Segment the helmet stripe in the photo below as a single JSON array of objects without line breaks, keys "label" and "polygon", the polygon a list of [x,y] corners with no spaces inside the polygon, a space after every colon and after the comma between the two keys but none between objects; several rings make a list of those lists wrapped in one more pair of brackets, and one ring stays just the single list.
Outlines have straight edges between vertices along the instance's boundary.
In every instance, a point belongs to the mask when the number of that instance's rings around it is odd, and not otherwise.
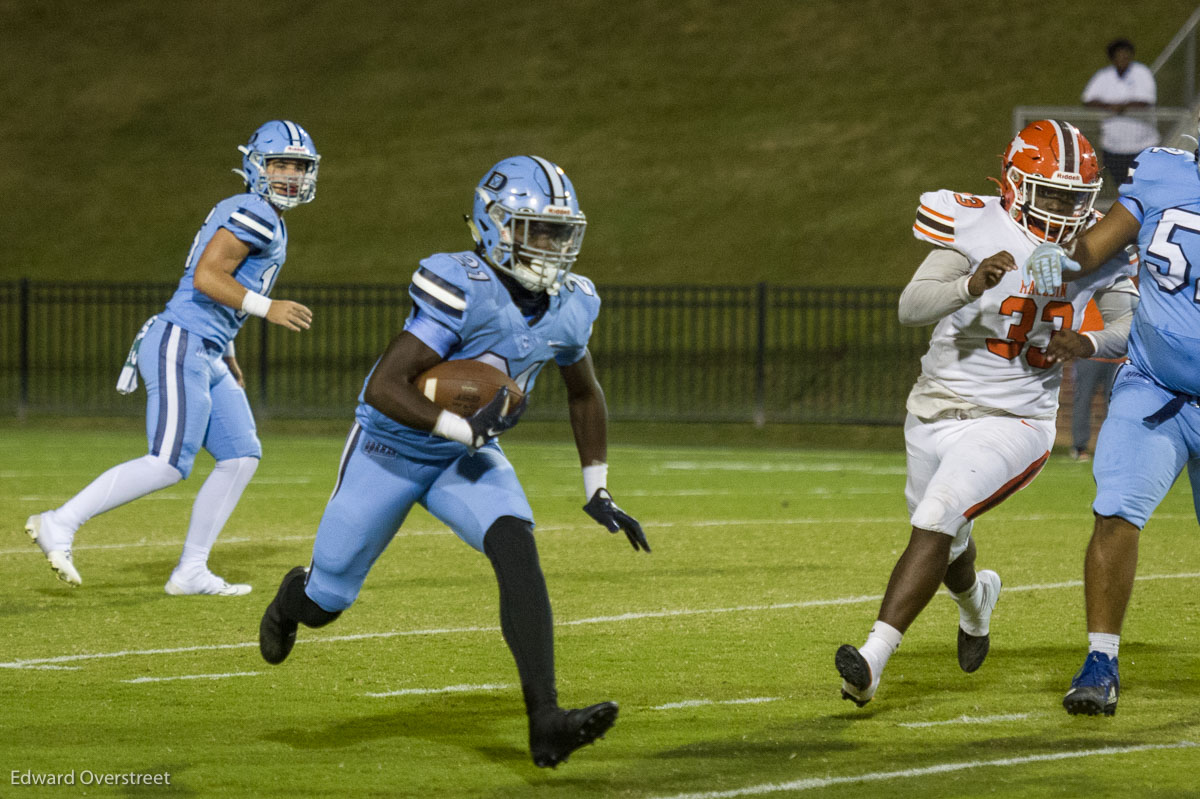
[{"label": "helmet stripe", "polygon": [[1051,121],[1054,126],[1060,145],[1059,149],[1061,162],[1060,167],[1062,171],[1072,173],[1080,173],[1079,154],[1075,139],[1076,130],[1067,122]]},{"label": "helmet stripe", "polygon": [[551,203],[555,205],[566,202],[566,191],[563,183],[562,178],[554,164],[543,158],[538,156],[530,156],[544,171],[550,184]]},{"label": "helmet stripe", "polygon": [[283,123],[287,130],[289,137],[289,144],[299,146],[303,146],[303,136],[298,125],[291,121],[287,120],[283,120]]}]

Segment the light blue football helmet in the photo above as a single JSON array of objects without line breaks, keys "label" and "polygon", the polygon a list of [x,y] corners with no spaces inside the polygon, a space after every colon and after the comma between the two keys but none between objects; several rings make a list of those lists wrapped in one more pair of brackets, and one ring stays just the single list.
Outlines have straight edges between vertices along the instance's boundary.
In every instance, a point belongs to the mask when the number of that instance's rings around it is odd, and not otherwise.
[{"label": "light blue football helmet", "polygon": [[[248,191],[259,195],[278,208],[289,209],[314,200],[320,156],[310,135],[296,123],[286,120],[272,120],[259,127],[246,145],[239,145],[238,149],[243,155],[243,168],[232,170],[245,180]],[[268,180],[267,163],[274,159],[292,159],[307,163],[305,170],[300,174],[277,175]]]},{"label": "light blue football helmet", "polygon": [[502,160],[491,168],[476,188],[472,215],[468,221],[473,236],[489,264],[512,277],[528,290],[556,294],[578,256],[586,226],[586,218],[579,206],[572,183],[559,166],[539,156],[517,156]]}]

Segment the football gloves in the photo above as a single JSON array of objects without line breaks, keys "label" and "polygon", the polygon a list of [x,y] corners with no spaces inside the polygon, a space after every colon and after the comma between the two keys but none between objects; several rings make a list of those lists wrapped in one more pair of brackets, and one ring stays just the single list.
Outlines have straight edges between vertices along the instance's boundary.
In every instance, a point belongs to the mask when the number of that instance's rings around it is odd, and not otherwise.
[{"label": "football gloves", "polygon": [[635,550],[651,551],[639,522],[617,506],[606,488],[599,488],[583,508],[592,518],[613,533],[624,531],[629,541]]},{"label": "football gloves", "polygon": [[476,450],[482,447],[492,438],[498,436],[515,426],[526,408],[526,398],[522,397],[520,403],[506,414],[503,412],[508,396],[508,387],[501,387],[490,401],[466,419],[472,434],[471,450]]},{"label": "football gloves", "polygon": [[1025,282],[1032,281],[1040,292],[1049,292],[1062,286],[1062,271],[1077,271],[1081,268],[1079,264],[1068,256],[1064,248],[1055,243],[1047,242],[1037,245],[1022,267],[1022,277]]}]

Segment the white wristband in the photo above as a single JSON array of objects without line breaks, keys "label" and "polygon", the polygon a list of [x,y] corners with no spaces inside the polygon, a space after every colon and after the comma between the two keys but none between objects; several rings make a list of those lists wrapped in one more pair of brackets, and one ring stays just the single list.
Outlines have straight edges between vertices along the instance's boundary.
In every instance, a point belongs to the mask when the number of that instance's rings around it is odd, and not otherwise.
[{"label": "white wristband", "polygon": [[236,357],[236,353],[234,341],[231,339],[227,344],[223,353],[223,358],[231,358]]},{"label": "white wristband", "polygon": [[470,426],[466,419],[449,411],[442,410],[439,415],[432,431],[434,435],[469,446],[473,443],[474,437]]},{"label": "white wristband", "polygon": [[241,309],[248,314],[263,318],[266,318],[272,303],[268,297],[253,291],[247,290],[242,302]]},{"label": "white wristband", "polygon": [[606,488],[608,467],[606,463],[601,463],[582,467],[584,487],[587,501],[591,499],[599,489]]}]

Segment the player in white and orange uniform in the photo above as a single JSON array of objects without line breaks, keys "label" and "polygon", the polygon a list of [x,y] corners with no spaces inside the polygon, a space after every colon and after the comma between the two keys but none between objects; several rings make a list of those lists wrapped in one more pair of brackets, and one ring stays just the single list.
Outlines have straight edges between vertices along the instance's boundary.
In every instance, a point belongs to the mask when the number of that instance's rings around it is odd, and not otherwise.
[{"label": "player in white and orange uniform", "polygon": [[[944,583],[959,606],[958,658],[961,669],[971,673],[981,665],[989,648],[989,621],[1002,584],[995,571],[975,571],[974,519],[1028,484],[1045,464],[1053,444],[1062,363],[1075,357],[1122,355],[1138,293],[1129,277],[1136,272],[1136,259],[1124,254],[1093,274],[1044,294],[1023,281],[1017,266],[1043,241],[1066,241],[1097,219],[1092,207],[1101,182],[1096,156],[1088,141],[1072,125],[1043,119],[1022,130],[1005,151],[1000,197],[983,197],[944,190],[922,194],[913,235],[935,246],[900,296],[899,319],[908,326],[936,323],[918,380],[908,398],[905,430],[908,467],[906,493],[912,526],[911,538],[893,571],[875,624],[862,648],[843,644],[836,656],[843,697],[864,706],[874,695],[884,667],[907,629]],[[1105,322],[1104,330],[1080,335],[1085,306],[1094,295]]]}]

